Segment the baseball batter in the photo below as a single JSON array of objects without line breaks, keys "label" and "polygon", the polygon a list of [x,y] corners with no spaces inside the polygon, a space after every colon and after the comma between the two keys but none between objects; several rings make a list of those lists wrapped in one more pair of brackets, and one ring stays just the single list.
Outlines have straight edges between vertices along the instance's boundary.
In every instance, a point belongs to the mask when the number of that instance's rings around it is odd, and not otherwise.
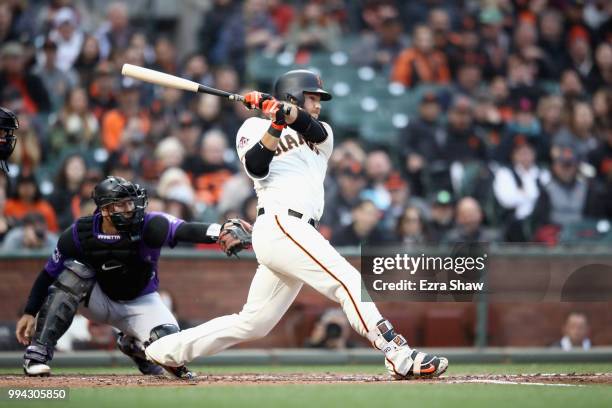
[{"label": "baseball batter", "polygon": [[175,367],[160,367],[147,360],[144,354],[144,345],[179,330],[178,323],[157,292],[158,284],[157,265],[162,247],[173,247],[179,242],[218,242],[228,254],[238,252],[250,243],[249,225],[238,220],[230,220],[222,225],[187,222],[162,212],[145,212],[147,201],[146,191],[138,185],[119,177],[110,176],[96,185],[92,196],[98,208],[93,215],[80,218],[60,236],[57,246],[34,283],[23,315],[17,324],[16,333],[18,340],[27,347],[24,357],[24,373],[30,376],[45,376],[50,374],[50,364],[56,343],[69,327],[80,303],[83,301],[82,314],[91,320],[112,325],[121,332],[117,341],[120,350],[134,360],[143,375],[161,375],[164,368],[174,377],[188,379],[195,377],[183,364]]},{"label": "baseball batter", "polygon": [[253,228],[253,245],[259,265],[251,285],[246,303],[240,313],[216,318],[199,326],[161,338],[147,347],[144,352],[152,361],[169,366],[181,366],[199,356],[211,355],[242,341],[252,340],[266,335],[278,322],[290,306],[305,283],[341,305],[353,328],[384,353],[386,366],[395,379],[423,376],[440,376],[447,368],[449,362],[446,358],[429,355],[410,348],[403,336],[395,332],[391,323],[383,318],[374,303],[361,301],[361,278],[359,272],[340,255],[315,228],[323,212],[324,202],[324,180],[333,145],[333,132],[329,124],[317,120],[321,110],[321,101],[328,101],[333,97],[322,88],[321,78],[308,70],[293,70],[282,75],[275,84],[275,97],[258,92],[245,95],[246,103],[252,108],[258,108],[270,119],[248,118],[237,132],[236,143],[238,155],[254,184],[258,199],[258,217]]}]

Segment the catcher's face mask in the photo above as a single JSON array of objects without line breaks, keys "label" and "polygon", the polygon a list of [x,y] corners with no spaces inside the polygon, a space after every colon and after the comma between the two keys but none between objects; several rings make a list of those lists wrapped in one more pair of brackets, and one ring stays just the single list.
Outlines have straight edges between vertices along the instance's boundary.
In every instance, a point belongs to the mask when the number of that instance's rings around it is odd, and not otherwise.
[{"label": "catcher's face mask", "polygon": [[136,240],[140,238],[140,230],[144,222],[145,212],[148,202],[146,190],[137,184],[132,183],[122,178],[110,176],[98,184],[94,189],[93,198],[103,215],[110,217],[110,221],[119,232],[129,233],[132,240]]}]

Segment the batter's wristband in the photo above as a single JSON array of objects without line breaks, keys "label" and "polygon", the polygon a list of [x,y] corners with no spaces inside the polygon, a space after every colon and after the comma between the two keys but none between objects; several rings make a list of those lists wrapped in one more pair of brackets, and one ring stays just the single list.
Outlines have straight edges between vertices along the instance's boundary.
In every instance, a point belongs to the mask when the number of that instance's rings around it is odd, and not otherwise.
[{"label": "batter's wristband", "polygon": [[281,135],[284,128],[284,126],[273,123],[272,123],[269,128],[268,131],[269,134],[274,137],[279,138]]}]

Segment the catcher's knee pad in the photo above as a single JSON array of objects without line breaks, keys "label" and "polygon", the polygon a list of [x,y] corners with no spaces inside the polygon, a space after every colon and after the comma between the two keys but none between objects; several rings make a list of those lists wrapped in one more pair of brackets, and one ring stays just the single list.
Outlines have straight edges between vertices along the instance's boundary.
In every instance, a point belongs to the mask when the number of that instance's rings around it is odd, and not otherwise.
[{"label": "catcher's knee pad", "polygon": [[34,339],[36,343],[52,349],[55,345],[58,339],[67,331],[76,313],[79,304],[87,295],[93,286],[95,273],[86,266],[75,261],[68,261],[65,265],[66,269],[60,274],[55,282],[50,286],[48,295],[38,315]]},{"label": "catcher's knee pad", "polygon": [[178,333],[180,330],[178,326],[173,324],[164,324],[154,327],[150,332],[150,337],[147,345],[152,343],[157,340],[161,338],[171,334]]}]

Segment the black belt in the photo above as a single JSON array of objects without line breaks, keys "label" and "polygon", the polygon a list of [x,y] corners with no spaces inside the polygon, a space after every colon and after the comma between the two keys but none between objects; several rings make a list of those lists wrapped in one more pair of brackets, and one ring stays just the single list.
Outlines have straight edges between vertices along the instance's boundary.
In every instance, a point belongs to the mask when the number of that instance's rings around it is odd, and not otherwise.
[{"label": "black belt", "polygon": [[[288,215],[291,216],[301,219],[305,216],[301,213],[291,209],[288,209]],[[308,223],[315,228],[317,227],[317,221],[312,218],[311,218],[307,220]],[[259,216],[265,214],[265,210],[263,207],[258,209],[257,214]]]}]

